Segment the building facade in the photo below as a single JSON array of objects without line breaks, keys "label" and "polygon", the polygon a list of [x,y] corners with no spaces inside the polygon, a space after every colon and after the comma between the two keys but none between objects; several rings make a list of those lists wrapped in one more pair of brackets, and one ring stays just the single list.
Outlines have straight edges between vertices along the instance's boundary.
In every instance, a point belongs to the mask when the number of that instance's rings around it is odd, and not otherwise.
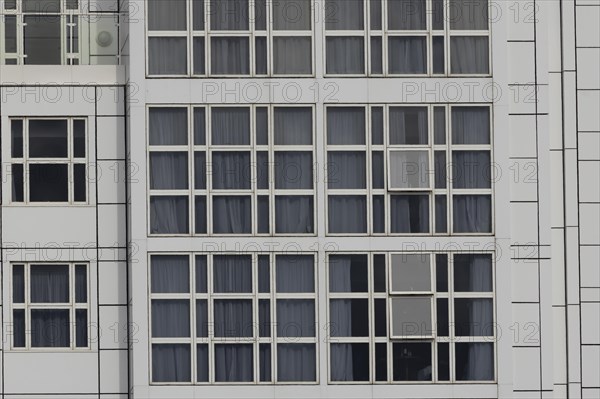
[{"label": "building facade", "polygon": [[1,236],[2,292],[1,396],[8,398],[263,398],[600,398],[600,187],[600,72],[600,3],[596,0],[515,1],[459,0],[0,0],[0,119],[2,171]]}]

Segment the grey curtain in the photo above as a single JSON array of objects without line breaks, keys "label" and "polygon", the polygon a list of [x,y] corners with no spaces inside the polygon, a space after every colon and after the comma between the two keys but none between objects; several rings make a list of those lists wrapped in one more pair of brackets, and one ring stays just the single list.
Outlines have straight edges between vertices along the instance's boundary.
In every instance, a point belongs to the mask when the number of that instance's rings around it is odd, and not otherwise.
[{"label": "grey curtain", "polygon": [[250,152],[218,152],[214,151],[212,155],[213,189],[250,189],[251,185]]},{"label": "grey curtain", "polygon": [[353,358],[353,344],[340,343],[342,344],[331,344],[330,347],[331,371],[331,381],[354,381],[354,375],[353,371],[354,367]]},{"label": "grey curtain", "polygon": [[270,260],[269,256],[265,255],[260,255],[258,259],[258,281],[259,293],[270,293],[270,279],[271,281],[270,272]]},{"label": "grey curtain", "polygon": [[183,75],[187,74],[187,39],[184,37],[148,37],[149,69],[150,75]]},{"label": "grey curtain", "polygon": [[366,153],[363,151],[328,151],[327,180],[329,189],[366,189]]},{"label": "grey curtain", "polygon": [[187,145],[188,141],[187,108],[168,108],[152,107],[149,111],[149,145]]},{"label": "grey curtain", "polygon": [[385,233],[385,213],[386,215],[385,206],[385,196],[381,195],[376,195],[378,196],[373,196],[373,233]]},{"label": "grey curtain", "polygon": [[312,57],[311,36],[303,37],[292,36],[290,37],[273,37],[273,60],[274,74],[279,75],[287,75],[312,74]]},{"label": "grey curtain", "polygon": [[216,107],[212,109],[211,117],[212,135],[212,145],[250,145],[250,109],[247,107]]},{"label": "grey curtain", "polygon": [[490,111],[488,107],[452,107],[452,144],[490,144]]},{"label": "grey curtain", "polygon": [[252,232],[251,211],[251,197],[247,196],[232,196],[228,197],[220,196],[218,197],[213,197],[213,232],[217,234],[248,234]]},{"label": "grey curtain", "polygon": [[445,44],[443,36],[434,36],[432,39],[432,52],[433,74],[445,74]]},{"label": "grey curtain", "polygon": [[310,30],[311,26],[311,0],[272,0],[273,16],[273,30]]},{"label": "grey curtain", "polygon": [[278,255],[276,258],[276,281],[277,293],[315,293],[314,274],[314,258],[309,256]]},{"label": "grey curtain", "polygon": [[252,293],[252,258],[248,255],[232,255],[228,256],[222,255],[218,255],[213,257],[213,281],[215,293]]},{"label": "grey curtain", "polygon": [[154,299],[151,306],[152,316],[152,338],[190,337],[190,304],[189,300],[158,300]]},{"label": "grey curtain", "polygon": [[480,37],[476,36],[455,36],[450,38],[451,58],[451,73],[456,74],[489,74],[489,45],[488,38],[484,36]]},{"label": "grey curtain", "polygon": [[453,163],[452,167],[453,177],[453,187],[458,189],[467,188],[491,188],[491,161],[489,151],[452,151]]},{"label": "grey curtain", "polygon": [[270,304],[270,300],[266,299],[260,299],[258,307],[259,307],[259,319],[258,323],[259,331],[259,337],[271,337],[271,317]]},{"label": "grey curtain", "polygon": [[494,326],[493,325],[493,300],[490,298],[455,298],[454,302],[455,310],[455,332],[457,336],[489,336],[493,335]]},{"label": "grey curtain", "polygon": [[488,30],[488,0],[451,0],[448,9],[450,25],[453,30]]},{"label": "grey curtain", "polygon": [[152,344],[152,378],[153,382],[191,382],[191,353],[189,344]]},{"label": "grey curtain", "polygon": [[187,293],[190,291],[189,278],[189,258],[186,256],[172,255],[153,255],[151,258],[151,293]]},{"label": "grey curtain", "polygon": [[313,140],[312,137],[313,132],[312,117],[312,109],[308,107],[276,107],[274,110],[274,131],[275,145],[312,145]]},{"label": "grey curtain", "polygon": [[389,116],[390,144],[397,145],[415,145],[428,144],[428,113],[426,107],[390,107]]},{"label": "grey curtain", "polygon": [[275,203],[275,208],[276,232],[284,234],[296,233],[301,234],[308,234],[314,232],[314,221],[313,200],[313,196],[276,196]]},{"label": "grey curtain", "polygon": [[148,8],[148,30],[177,30],[179,31],[187,29],[187,14],[186,12],[187,4],[186,0],[148,0],[147,4]]},{"label": "grey curtain", "polygon": [[249,45],[249,39],[246,37],[211,37],[211,73],[218,75],[247,75],[250,71],[249,64],[250,60]]},{"label": "grey curtain", "polygon": [[366,196],[329,196],[328,201],[328,220],[330,233],[367,233]]},{"label": "grey curtain", "polygon": [[491,216],[491,196],[487,195],[453,195],[453,227],[454,233],[477,233],[475,232],[487,233],[491,232],[492,219]]},{"label": "grey curtain", "polygon": [[188,189],[188,156],[186,152],[150,152],[150,189]]},{"label": "grey curtain", "polygon": [[364,46],[364,37],[327,37],[326,42],[326,70],[328,74],[364,74],[365,70],[364,55],[365,57]]},{"label": "grey curtain", "polygon": [[150,198],[150,212],[151,234],[184,234],[188,233],[188,197],[166,196],[154,196]]},{"label": "grey curtain", "polygon": [[364,30],[364,4],[363,0],[327,0],[325,6],[325,14],[326,30]]},{"label": "grey curtain", "polygon": [[241,299],[223,300],[214,300],[214,331],[215,337],[252,337],[253,333],[252,300]]},{"label": "grey curtain", "polygon": [[253,380],[253,346],[250,344],[217,344],[215,347],[215,380],[218,382],[249,382]]},{"label": "grey curtain", "polygon": [[249,30],[249,0],[210,0],[211,12],[211,30]]},{"label": "grey curtain", "polygon": [[277,359],[278,381],[282,382],[305,381],[316,381],[316,357],[315,344],[277,344]]},{"label": "grey curtain", "polygon": [[392,233],[429,233],[429,195],[393,195],[390,197],[391,205],[391,229]]},{"label": "grey curtain", "polygon": [[44,265],[42,266],[32,265],[30,272],[30,299],[32,303],[69,303],[69,265]]},{"label": "grey curtain", "polygon": [[464,254],[455,254],[454,259],[454,288],[456,292],[492,292],[492,259],[491,255],[481,254],[474,255]]},{"label": "grey curtain", "polygon": [[287,299],[278,299],[276,303],[277,321],[277,333],[278,337],[315,337],[315,305],[314,300],[310,299],[305,300]]},{"label": "grey curtain", "polygon": [[275,154],[275,189],[313,189],[313,165],[311,152],[297,151],[277,151]]},{"label": "grey curtain", "polygon": [[353,336],[352,331],[352,299],[330,299],[330,326],[331,336],[336,337],[349,337]]},{"label": "grey curtain", "polygon": [[70,318],[68,309],[31,309],[31,347],[70,347]]},{"label": "grey curtain", "polygon": [[490,381],[494,379],[494,347],[493,343],[487,343],[457,343],[456,346],[457,357],[456,361],[457,373],[457,380],[468,381]]},{"label": "grey curtain", "polygon": [[362,107],[331,107],[327,109],[327,145],[356,145],[365,144],[366,140],[365,127],[365,109]]},{"label": "grey curtain", "polygon": [[388,0],[388,29],[393,30],[426,30],[426,12],[425,8],[426,2],[423,0]]},{"label": "grey curtain", "polygon": [[396,74],[423,74],[427,73],[427,45],[425,37],[414,37],[403,36],[399,37],[388,37],[389,65],[389,73]]}]

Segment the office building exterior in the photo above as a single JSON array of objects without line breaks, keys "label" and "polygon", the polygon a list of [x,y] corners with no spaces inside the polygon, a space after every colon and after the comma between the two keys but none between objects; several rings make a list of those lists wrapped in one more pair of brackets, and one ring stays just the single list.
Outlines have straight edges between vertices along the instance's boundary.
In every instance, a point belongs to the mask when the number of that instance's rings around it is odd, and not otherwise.
[{"label": "office building exterior", "polygon": [[457,0],[0,0],[0,118],[2,173],[1,230],[2,297],[1,394],[3,398],[433,398],[600,398],[600,186],[600,78],[600,3],[596,0],[515,1]]}]

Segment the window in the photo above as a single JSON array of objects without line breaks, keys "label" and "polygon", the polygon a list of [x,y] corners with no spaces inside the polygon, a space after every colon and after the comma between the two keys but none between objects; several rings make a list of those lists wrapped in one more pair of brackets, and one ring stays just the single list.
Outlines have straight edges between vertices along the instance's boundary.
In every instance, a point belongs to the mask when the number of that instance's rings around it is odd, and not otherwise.
[{"label": "window", "polygon": [[327,161],[327,221],[329,234],[357,235],[376,234],[486,234],[492,233],[492,173],[490,111],[488,106],[471,105],[467,106],[391,105],[350,106],[338,105],[326,107]]},{"label": "window", "polygon": [[313,383],[317,382],[316,359],[316,275],[314,254],[238,254],[234,255],[212,254],[157,254],[150,257],[152,383],[226,384],[245,383]]},{"label": "window", "polygon": [[149,0],[147,9],[148,55],[148,75],[155,76],[290,76],[313,75],[312,12],[312,0]]},{"label": "window", "polygon": [[313,108],[309,106],[209,106],[186,107],[149,107],[149,145],[150,234],[279,235],[311,235],[315,234],[314,213],[314,135]]},{"label": "window", "polygon": [[53,65],[73,65],[118,64],[118,11],[114,6],[90,9],[88,2],[73,0],[22,0],[20,1],[4,1],[4,8],[0,10],[0,18],[4,18],[4,23],[0,25],[0,37],[4,37],[4,43],[0,44],[2,64]]},{"label": "window", "polygon": [[73,118],[28,118],[24,119],[11,119],[11,151],[12,203],[60,203],[83,204],[87,203],[88,182],[87,177],[87,141],[86,120]]},{"label": "window", "polygon": [[444,254],[422,253],[354,253],[350,254],[329,254],[328,259],[328,284],[329,378],[331,383],[361,382],[366,383],[484,381],[495,380],[494,342],[495,338],[492,254],[479,253],[456,253]]},{"label": "window", "polygon": [[23,350],[44,348],[61,349],[89,349],[89,295],[88,264],[12,264],[12,302],[12,325],[13,331],[11,348],[15,350]]},{"label": "window", "polygon": [[326,75],[380,76],[399,75],[489,75],[489,35],[488,0],[326,0],[324,9],[326,36]]}]

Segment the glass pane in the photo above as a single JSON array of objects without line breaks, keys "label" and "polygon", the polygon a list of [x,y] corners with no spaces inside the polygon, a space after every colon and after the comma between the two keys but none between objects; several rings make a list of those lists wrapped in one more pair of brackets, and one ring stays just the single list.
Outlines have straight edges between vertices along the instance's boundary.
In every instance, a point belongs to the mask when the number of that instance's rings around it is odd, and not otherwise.
[{"label": "glass pane", "polygon": [[187,39],[184,37],[148,37],[148,72],[152,75],[183,75],[187,74]]},{"label": "glass pane", "polygon": [[422,0],[388,0],[388,29],[393,30],[426,30],[426,2]]},{"label": "glass pane", "polygon": [[270,300],[260,299],[259,302],[259,337],[271,337],[271,319]]},{"label": "glass pane", "polygon": [[207,275],[207,259],[206,255],[198,255],[195,257],[196,267],[196,271],[195,269],[196,274],[195,278],[196,282],[196,293],[207,293],[207,284],[208,280]]},{"label": "glass pane", "polygon": [[23,158],[23,120],[11,120],[11,144],[12,150],[11,152],[12,158]]},{"label": "glass pane", "polygon": [[394,74],[427,74],[427,42],[425,37],[397,36],[388,38],[388,49],[389,53],[388,62],[389,73]]},{"label": "glass pane", "polygon": [[488,37],[472,36],[455,36],[450,38],[451,70],[451,74],[489,74],[489,42]]},{"label": "glass pane", "polygon": [[455,343],[455,376],[457,381],[489,381],[494,380],[495,371],[494,358],[494,344],[490,342],[486,343]]},{"label": "glass pane", "polygon": [[372,164],[373,162],[372,171],[372,182],[373,188],[378,189],[384,189],[385,187],[384,157],[383,151],[374,151],[372,154]]},{"label": "glass pane", "polygon": [[382,56],[383,58],[382,41],[382,37],[371,37],[371,74],[383,74],[383,63]]},{"label": "glass pane", "polygon": [[382,196],[373,196],[373,233],[385,233],[385,196],[381,195]]},{"label": "glass pane", "polygon": [[261,382],[271,382],[272,379],[271,374],[271,344],[259,344],[259,365],[260,369],[259,376]]},{"label": "glass pane", "polygon": [[35,348],[40,347],[62,347],[60,348],[70,347],[70,311],[67,309],[31,309],[31,346]]},{"label": "glass pane", "polygon": [[316,328],[315,321],[315,302],[311,299],[302,300],[290,299],[277,299],[276,304],[277,330],[278,337],[315,337]]},{"label": "glass pane", "polygon": [[310,30],[311,26],[311,11],[310,13],[311,4],[311,0],[277,0],[272,2],[273,12],[273,30]]},{"label": "glass pane", "polygon": [[13,268],[12,279],[13,277],[12,286],[13,292],[12,297],[13,299],[13,303],[24,303],[25,299],[25,286],[24,265],[14,265]]},{"label": "glass pane", "polygon": [[26,336],[25,327],[25,309],[14,309],[13,312],[13,347],[18,348],[25,347],[26,343],[25,340]]},{"label": "glass pane", "polygon": [[312,196],[281,196],[277,195],[275,199],[275,232],[281,234],[309,234],[314,232],[314,200]]},{"label": "glass pane", "polygon": [[492,231],[491,195],[453,195],[453,229],[454,233],[488,233]]},{"label": "glass pane", "polygon": [[485,188],[491,188],[491,157],[489,151],[452,151],[452,175],[453,187],[458,189]]},{"label": "glass pane", "polygon": [[77,303],[87,303],[88,299],[88,291],[87,267],[84,265],[75,265],[75,299]]},{"label": "glass pane", "polygon": [[375,343],[375,381],[387,381],[388,368],[387,361],[387,343]]},{"label": "glass pane", "polygon": [[254,369],[253,344],[217,344],[215,347],[215,382],[249,382],[254,380]]},{"label": "glass pane", "polygon": [[270,293],[270,283],[271,279],[270,274],[270,260],[268,255],[260,255],[258,258],[258,283],[259,293]]},{"label": "glass pane", "polygon": [[5,53],[17,53],[17,21],[16,16],[6,15],[4,16],[5,36]]},{"label": "glass pane", "polygon": [[427,233],[430,231],[429,200],[429,195],[393,195],[390,197],[391,205],[391,227],[392,233]]},{"label": "glass pane", "polygon": [[369,369],[370,359],[368,343],[343,343],[339,344],[330,344],[330,355],[331,363],[330,367],[331,373],[331,381],[369,381],[370,376]]},{"label": "glass pane", "polygon": [[250,152],[212,152],[212,175],[213,189],[250,189],[251,185]]},{"label": "glass pane", "polygon": [[386,299],[382,299],[376,298],[378,299],[374,299],[374,307],[375,329],[375,337],[387,337],[387,308],[386,304],[387,300]]},{"label": "glass pane", "polygon": [[310,256],[277,255],[276,259],[276,293],[315,293],[314,268],[314,258]]},{"label": "glass pane", "polygon": [[267,7],[267,0],[255,0],[255,4],[254,8],[255,12],[255,30],[260,31],[266,31],[266,22],[268,18]]},{"label": "glass pane", "polygon": [[157,383],[164,382],[191,382],[191,353],[190,346],[185,344],[152,344],[152,381]]},{"label": "glass pane", "polygon": [[12,202],[24,202],[24,173],[22,164],[11,164],[12,182]]},{"label": "glass pane", "polygon": [[153,299],[151,304],[152,332],[152,337],[157,338],[165,338],[190,337],[190,304],[189,300],[159,300]]},{"label": "glass pane", "polygon": [[252,310],[252,300],[219,300],[214,300],[214,329],[215,337],[252,337],[254,333]]},{"label": "glass pane", "polygon": [[374,292],[387,292],[386,277],[386,256],[382,254],[377,254],[372,258],[374,259],[373,280],[374,287],[373,288]]},{"label": "glass pane", "polygon": [[436,292],[448,292],[448,255],[444,254],[436,254]]},{"label": "glass pane", "polygon": [[267,67],[268,63],[267,46],[267,42],[266,37],[256,37],[255,42],[255,64],[256,74],[261,75],[266,75],[268,71]]},{"label": "glass pane", "polygon": [[195,196],[195,234],[207,234],[207,205],[205,196]]},{"label": "glass pane", "polygon": [[407,297],[395,297],[391,298],[392,314],[392,336],[429,336],[433,334],[432,326],[431,297]]},{"label": "glass pane", "polygon": [[258,107],[256,110],[256,141],[257,145],[268,145],[269,141],[268,132],[269,127],[268,114],[268,108],[264,107]]},{"label": "glass pane", "polygon": [[[202,190],[206,189],[206,176],[207,172],[206,163],[206,152],[195,151],[194,154],[194,186],[196,190]],[[187,154],[186,156],[186,163],[187,161]],[[184,173],[187,175],[187,172]],[[187,164],[186,167],[187,170]]]},{"label": "glass pane", "polygon": [[327,145],[360,145],[366,143],[365,116],[365,109],[362,107],[331,107],[327,109]]},{"label": "glass pane", "polygon": [[383,145],[384,143],[383,139],[384,137],[383,129],[384,131],[383,112],[383,107],[375,107],[371,108],[371,115],[372,121],[371,119],[371,123],[372,145]]},{"label": "glass pane", "polygon": [[147,4],[148,10],[148,29],[151,30],[181,31],[187,29],[187,18],[186,11],[187,7],[186,0],[148,0]]},{"label": "glass pane", "polygon": [[204,26],[205,22],[204,17],[205,13],[204,6],[204,0],[193,0],[192,4],[193,8],[193,30],[204,30]]},{"label": "glass pane", "polygon": [[331,255],[329,258],[329,291],[333,293],[340,292],[368,292],[368,255]]},{"label": "glass pane", "polygon": [[444,107],[434,107],[434,143],[441,145],[446,144],[446,111]]},{"label": "glass pane", "polygon": [[432,24],[434,30],[444,30],[444,0],[432,0]]},{"label": "glass pane", "polygon": [[187,145],[188,141],[188,134],[187,109],[180,107],[175,108],[157,107],[153,107],[149,109],[149,145]]},{"label": "glass pane", "polygon": [[200,37],[193,37],[193,74],[198,75],[205,75],[205,43],[204,38]]},{"label": "glass pane", "polygon": [[73,120],[73,145],[74,157],[79,158],[84,158],[86,155],[86,124],[85,120]]},{"label": "glass pane", "polygon": [[432,291],[431,282],[431,260],[429,254],[392,254],[391,275],[391,288],[393,292],[399,292]]},{"label": "glass pane", "polygon": [[249,30],[249,0],[220,0],[210,2],[211,10],[211,30]]},{"label": "glass pane", "polygon": [[490,144],[490,109],[487,107],[452,107],[452,144]]},{"label": "glass pane", "polygon": [[447,197],[444,195],[435,195],[435,233],[448,233],[447,208]]},{"label": "glass pane", "polygon": [[249,63],[250,58],[249,49],[249,39],[246,37],[211,37],[211,70],[212,74],[223,75],[247,75],[250,71]]},{"label": "glass pane", "polygon": [[69,265],[32,265],[30,269],[30,297],[32,303],[69,303]]},{"label": "glass pane", "polygon": [[363,0],[327,0],[325,6],[325,21],[327,30],[364,30],[364,7]]},{"label": "glass pane", "polygon": [[432,377],[432,355],[431,350],[432,344],[419,342],[417,343],[393,343],[393,381],[431,381]]},{"label": "glass pane", "polygon": [[[61,19],[59,16],[45,15],[36,15],[32,16],[24,16],[23,20],[25,24],[24,31],[23,45],[26,57],[24,60],[25,64],[34,65],[60,65],[62,60],[61,57]],[[56,10],[60,10],[60,5]]]},{"label": "glass pane", "polygon": [[67,124],[67,120],[30,120],[28,125],[29,127],[29,158],[66,158],[68,155]]},{"label": "glass pane", "polygon": [[429,151],[389,151],[390,160],[389,158],[390,166],[389,167],[390,175],[390,188],[397,189],[409,189],[420,188],[425,189],[430,188],[430,178]]},{"label": "glass pane", "polygon": [[252,278],[252,259],[250,255],[215,255],[213,258],[213,276],[214,292],[219,293],[253,293]]},{"label": "glass pane", "polygon": [[484,254],[456,254],[454,257],[454,290],[457,292],[492,292],[493,279],[492,272],[492,256]]},{"label": "glass pane", "polygon": [[435,183],[435,188],[446,188],[447,182],[447,173],[446,152],[444,151],[435,151],[434,158]]},{"label": "glass pane", "polygon": [[312,152],[298,151],[275,151],[275,162],[274,167],[275,171],[275,189],[313,189],[313,169]]},{"label": "glass pane", "polygon": [[437,335],[441,337],[445,337],[449,336],[449,315],[448,304],[449,302],[447,298],[438,298],[436,302],[437,306],[436,305],[437,317]]},{"label": "glass pane", "polygon": [[298,36],[286,37],[277,36],[273,38],[273,62],[274,74],[279,75],[307,75],[312,73],[312,42],[311,37]]},{"label": "glass pane", "polygon": [[328,227],[329,233],[367,233],[366,196],[328,196]]},{"label": "glass pane", "polygon": [[286,344],[277,344],[277,369],[278,381],[283,382],[292,382],[296,381],[301,382],[307,382],[316,381],[316,353],[315,344]]},{"label": "glass pane", "polygon": [[76,347],[88,347],[88,314],[87,310],[83,309],[76,309]]},{"label": "glass pane", "polygon": [[448,11],[449,12],[450,28],[454,30],[488,30],[488,0],[450,0]]},{"label": "glass pane", "polygon": [[257,157],[257,188],[260,190],[269,190],[269,156],[268,151],[258,151],[256,155]]},{"label": "glass pane", "polygon": [[257,196],[257,210],[258,234],[266,234],[270,233],[270,217],[269,196]]},{"label": "glass pane", "polygon": [[73,172],[74,186],[73,190],[74,194],[73,194],[75,202],[85,202],[87,197],[87,193],[86,164],[76,164],[72,167],[74,168]]},{"label": "glass pane", "polygon": [[454,298],[455,336],[492,336],[494,332],[493,300],[490,298]]},{"label": "glass pane", "polygon": [[205,145],[206,143],[205,110],[205,108],[201,107],[196,107],[193,109],[194,119],[194,145]]},{"label": "glass pane", "polygon": [[187,197],[167,196],[152,196],[150,199],[150,229],[152,234],[187,234],[189,231],[189,210]]},{"label": "glass pane", "polygon": [[329,189],[366,189],[366,153],[363,151],[328,151],[327,180]]},{"label": "glass pane", "polygon": [[213,197],[213,232],[217,234],[250,234],[252,231],[252,202],[250,196],[234,196],[228,197],[221,196],[217,197]]},{"label": "glass pane", "polygon": [[438,381],[449,381],[450,377],[450,366],[449,343],[437,343],[438,352],[437,357],[438,366],[437,371],[438,369]]},{"label": "glass pane", "polygon": [[188,256],[182,255],[151,255],[151,293],[187,293],[190,291],[189,278],[189,260]]},{"label": "glass pane", "polygon": [[208,382],[209,378],[209,374],[208,345],[200,344],[197,347],[197,382]]},{"label": "glass pane", "polygon": [[274,127],[275,145],[312,145],[313,141],[313,131],[312,108],[306,107],[276,107],[274,110]]},{"label": "glass pane", "polygon": [[429,143],[428,134],[428,111],[426,107],[390,107],[389,116],[390,144],[397,145],[425,145]]},{"label": "glass pane", "polygon": [[211,112],[212,140],[212,145],[250,145],[250,107],[213,107]]},{"label": "glass pane", "polygon": [[365,74],[365,64],[364,37],[327,37],[326,42],[326,74]]},{"label": "glass pane", "polygon": [[381,0],[370,0],[370,30],[382,30],[382,5]]},{"label": "glass pane", "polygon": [[163,190],[168,189],[188,189],[188,156],[187,152],[151,152],[149,157],[150,167],[150,188]]},{"label": "glass pane", "polygon": [[433,74],[445,74],[445,51],[444,36],[435,36],[432,38],[433,54]]}]

